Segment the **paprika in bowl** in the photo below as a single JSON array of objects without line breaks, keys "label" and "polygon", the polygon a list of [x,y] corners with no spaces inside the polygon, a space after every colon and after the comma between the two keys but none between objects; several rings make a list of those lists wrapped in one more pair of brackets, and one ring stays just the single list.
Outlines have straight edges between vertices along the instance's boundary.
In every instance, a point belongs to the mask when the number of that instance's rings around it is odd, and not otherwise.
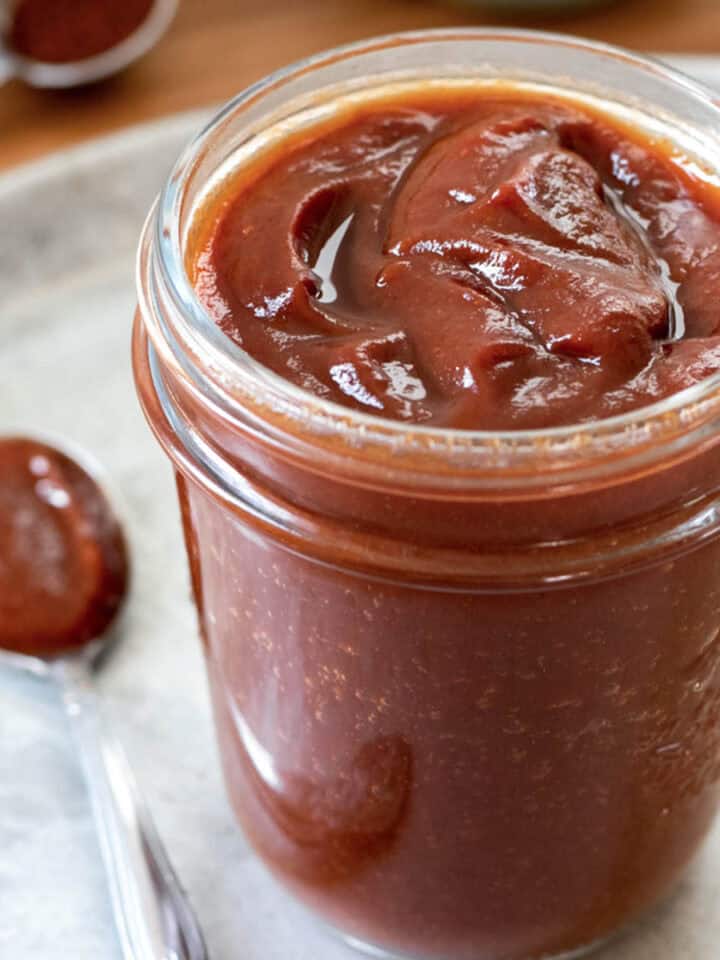
[{"label": "paprika in bowl", "polygon": [[341,48],[274,75],[230,102],[180,159],[147,223],[140,245],[134,364],[139,397],[151,426],[174,465],[228,791],[239,820],[258,853],[285,884],[351,941],[376,953],[448,960],[518,960],[578,954],[612,935],[668,893],[699,846],[717,810],[720,772],[719,357],[712,306],[720,275],[715,248],[720,111],[704,91],[663,66],[612,48],[543,33],[470,31],[409,34]]},{"label": "paprika in bowl", "polygon": [[69,3],[56,0],[49,4],[46,0],[18,0],[12,8],[7,36],[11,49],[21,56],[44,63],[66,63],[80,61],[103,53],[125,40],[140,27],[150,13],[154,0],[132,0],[119,3],[115,0],[75,0]]},{"label": "paprika in bowl", "polygon": [[176,11],[177,0],[14,0],[0,9],[0,65],[4,77],[14,76],[33,86],[44,88],[66,88],[91,83],[108,77],[124,69],[154,46],[167,29]]}]

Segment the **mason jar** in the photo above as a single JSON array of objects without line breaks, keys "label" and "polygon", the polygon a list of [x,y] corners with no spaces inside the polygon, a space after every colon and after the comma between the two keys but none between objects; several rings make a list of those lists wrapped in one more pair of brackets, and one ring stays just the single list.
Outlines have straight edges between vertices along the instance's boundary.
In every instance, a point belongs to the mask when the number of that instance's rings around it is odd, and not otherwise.
[{"label": "mason jar", "polygon": [[608,938],[667,895],[695,854],[718,808],[720,765],[720,432],[720,377],[714,377],[652,406],[610,419],[551,429],[508,432],[446,430],[371,417],[303,391],[260,365],[222,334],[194,294],[184,262],[196,215],[231,172],[286,134],[338,108],[344,97],[394,84],[462,77],[486,86],[501,79],[535,91],[566,92],[668,137],[705,168],[716,169],[720,155],[720,111],[709,94],[664,66],[620,50],[560,36],[509,31],[449,30],[386,37],[331,51],[274,74],[232,99],[183,153],[147,221],[140,244],[133,356],[138,393],[149,424],[173,464],[227,787],[239,822],[253,847],[282,883],[347,939],[377,956],[410,956],[427,960],[518,960],[574,955]]}]

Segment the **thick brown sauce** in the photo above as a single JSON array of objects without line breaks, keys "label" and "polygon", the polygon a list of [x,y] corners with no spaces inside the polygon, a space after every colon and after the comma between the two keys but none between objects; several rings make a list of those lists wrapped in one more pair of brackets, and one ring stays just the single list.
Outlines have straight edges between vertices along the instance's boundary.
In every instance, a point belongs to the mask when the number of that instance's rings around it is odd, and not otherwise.
[{"label": "thick brown sauce", "polygon": [[719,191],[667,146],[577,102],[534,96],[524,90],[426,93],[420,87],[414,93],[353,108],[315,130],[303,131],[244,169],[203,209],[188,266],[200,299],[223,330],[255,358],[301,387],[334,401],[379,416],[446,427],[492,429],[539,428],[598,419],[642,407],[701,380],[720,369],[720,317],[716,305],[720,276]]}]

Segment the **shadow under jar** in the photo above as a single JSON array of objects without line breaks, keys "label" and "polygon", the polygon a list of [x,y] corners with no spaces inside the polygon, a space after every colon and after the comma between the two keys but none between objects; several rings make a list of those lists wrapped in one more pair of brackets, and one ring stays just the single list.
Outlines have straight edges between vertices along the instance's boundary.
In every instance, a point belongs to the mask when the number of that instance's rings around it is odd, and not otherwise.
[{"label": "shadow under jar", "polygon": [[222,334],[195,297],[183,263],[197,211],[228,174],[288,128],[329,109],[339,97],[391,82],[462,77],[480,83],[502,79],[590,98],[665,133],[707,166],[720,156],[720,112],[702,90],[658,64],[605,47],[540,33],[465,31],[384,38],[325,54],[268,78],[227,105],[182,157],[149,218],[141,242],[133,361],[139,395],[149,423],[174,464],[228,790],[240,823],[259,854],[284,883],[354,944],[393,954],[445,960],[521,960],[580,952],[602,941],[666,895],[699,846],[717,809],[720,772],[720,433],[720,381],[717,376],[646,409],[580,426],[500,433],[444,430],[390,421],[338,406],[293,386],[256,362]]}]

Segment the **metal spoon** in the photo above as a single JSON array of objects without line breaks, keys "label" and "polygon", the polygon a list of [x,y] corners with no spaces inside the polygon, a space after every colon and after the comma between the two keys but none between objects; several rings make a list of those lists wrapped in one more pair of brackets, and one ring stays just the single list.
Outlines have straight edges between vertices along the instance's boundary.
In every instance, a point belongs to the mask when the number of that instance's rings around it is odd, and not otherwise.
[{"label": "metal spoon", "polygon": [[[52,679],[58,685],[79,753],[87,784],[109,886],[114,916],[125,960],[207,960],[207,952],[198,922],[174,872],[148,811],[141,798],[123,750],[104,725],[98,696],[93,685],[94,671],[120,632],[110,627],[106,632],[77,650],[46,659],[0,650],[0,663]],[[53,439],[51,446],[79,464],[98,485],[108,504],[112,502],[107,482],[96,462],[85,453]]]},{"label": "metal spoon", "polygon": [[[178,0],[155,0],[146,18],[134,32],[116,45],[101,53],[78,61],[63,63],[47,63],[20,56],[0,41],[0,83],[13,78],[19,79],[31,86],[42,88],[67,88],[91,83],[105,78],[121,71],[150,50],[166,30],[175,14]],[[9,20],[13,0],[0,0],[0,39]]]}]

